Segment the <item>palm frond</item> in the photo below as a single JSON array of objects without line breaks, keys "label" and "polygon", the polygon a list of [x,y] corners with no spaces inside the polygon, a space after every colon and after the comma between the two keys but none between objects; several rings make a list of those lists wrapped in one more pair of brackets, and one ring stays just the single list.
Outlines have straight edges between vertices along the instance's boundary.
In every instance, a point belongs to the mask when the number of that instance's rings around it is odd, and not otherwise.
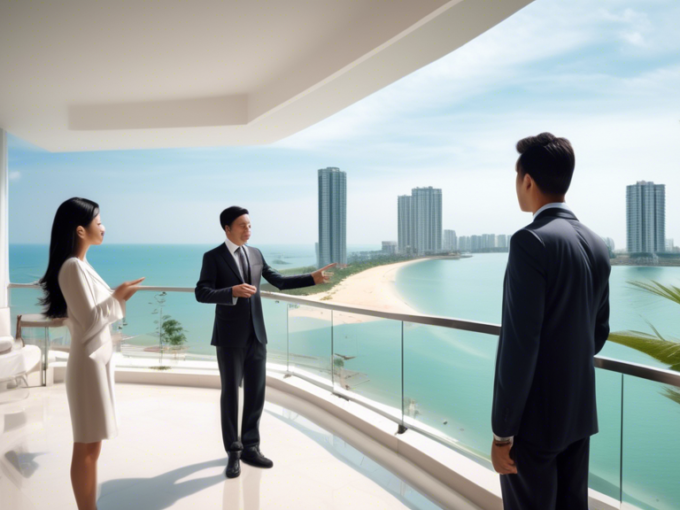
[{"label": "palm frond", "polygon": [[656,336],[659,339],[663,341],[667,341],[653,325],[652,323],[647,320],[645,320],[650,327],[654,332]]},{"label": "palm frond", "polygon": [[680,390],[676,388],[670,387],[665,387],[663,393],[662,391],[662,395],[679,404],[680,404]]},{"label": "palm frond", "polygon": [[680,342],[666,340],[660,339],[650,334],[634,331],[610,333],[608,340],[619,344],[624,345],[644,353],[665,364],[669,365],[672,370],[680,371]]},{"label": "palm frond", "polygon": [[670,300],[680,305],[680,287],[676,287],[671,285],[664,285],[656,281],[646,282],[636,281],[632,281],[628,283],[636,288],[644,291]]}]

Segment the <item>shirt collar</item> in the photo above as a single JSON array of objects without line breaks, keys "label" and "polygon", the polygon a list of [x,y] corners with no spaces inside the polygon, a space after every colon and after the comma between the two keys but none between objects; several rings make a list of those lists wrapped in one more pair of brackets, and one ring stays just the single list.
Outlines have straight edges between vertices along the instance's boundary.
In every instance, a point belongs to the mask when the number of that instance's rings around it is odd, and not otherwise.
[{"label": "shirt collar", "polygon": [[234,243],[228,238],[226,238],[225,243],[228,249],[232,255],[234,255],[239,246]]},{"label": "shirt collar", "polygon": [[553,208],[557,208],[564,209],[570,211],[572,210],[567,206],[568,205],[564,202],[554,202],[545,205],[538,210],[533,216],[534,219],[541,213],[545,210]]}]

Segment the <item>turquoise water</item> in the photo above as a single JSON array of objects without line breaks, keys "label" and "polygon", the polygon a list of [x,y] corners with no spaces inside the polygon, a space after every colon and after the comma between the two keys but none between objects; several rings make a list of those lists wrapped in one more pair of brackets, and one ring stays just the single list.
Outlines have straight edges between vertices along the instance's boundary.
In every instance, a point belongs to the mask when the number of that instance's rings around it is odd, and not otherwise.
[{"label": "turquoise water", "polygon": [[[469,259],[455,260],[430,260],[404,267],[398,272],[396,284],[398,291],[413,308],[422,313],[501,324],[502,284],[508,253],[496,254],[479,254]],[[629,282],[655,280],[665,284],[680,286],[680,267],[655,267],[613,266],[610,279],[611,331],[635,330],[653,333],[648,323],[653,324],[664,337],[680,337],[680,309],[678,305],[630,287]],[[600,355],[667,368],[652,358],[629,348],[608,342]]]},{"label": "turquoise water", "polygon": [[[291,366],[346,386],[348,390],[383,404],[400,417],[402,410],[402,384],[405,422],[416,422],[446,434],[456,442],[461,450],[485,465],[488,457],[492,385],[497,339],[491,336],[406,323],[403,328],[404,362],[403,381],[401,369],[401,323],[383,320],[352,324],[329,312],[315,318],[304,315],[305,308],[289,309],[287,304],[264,300],[268,331],[270,360],[284,362],[289,350]],[[614,498],[622,498],[641,509],[680,509],[680,449],[676,436],[680,426],[680,406],[663,396],[664,386],[598,370],[598,401],[601,433],[593,438],[590,486]],[[508,254],[481,254],[469,259],[425,261],[402,268],[397,276],[396,288],[415,309],[423,313],[496,323],[500,323],[502,282]],[[146,275],[148,285],[195,286],[203,253],[213,246],[124,246],[107,245],[93,248],[87,258],[112,286],[124,280]],[[667,337],[679,337],[678,306],[629,287],[629,280],[655,280],[680,286],[680,268],[618,267],[613,267],[611,281],[612,331],[631,329],[651,332],[648,321]],[[173,293],[168,296],[162,312],[180,321],[186,329],[191,354],[211,355],[215,352],[209,345],[215,306],[198,304],[191,293]],[[159,306],[152,293],[138,293],[129,304],[124,331],[136,343],[151,345],[158,343],[154,324]],[[12,246],[10,250],[10,273],[12,282],[31,282],[41,275],[46,262],[46,246]],[[277,258],[291,263],[278,268],[306,266],[314,263],[313,246],[261,246],[262,251],[270,263]],[[663,366],[652,358],[623,346],[607,343],[602,355],[655,366]],[[36,311],[37,291],[16,289],[11,291],[12,312]],[[343,367],[331,372],[332,353],[343,357]],[[623,487],[619,483],[623,467]],[[356,251],[374,248],[360,246]]]}]

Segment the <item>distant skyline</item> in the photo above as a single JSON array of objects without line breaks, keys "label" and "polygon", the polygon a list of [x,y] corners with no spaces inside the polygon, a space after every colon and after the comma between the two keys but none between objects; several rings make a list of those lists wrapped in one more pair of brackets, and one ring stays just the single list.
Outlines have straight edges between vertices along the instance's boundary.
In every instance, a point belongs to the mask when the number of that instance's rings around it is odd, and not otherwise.
[{"label": "distant skyline", "polygon": [[512,233],[531,222],[531,215],[518,210],[514,185],[515,141],[546,130],[570,139],[575,147],[577,166],[568,202],[579,218],[601,236],[613,238],[619,248],[626,245],[626,187],[642,180],[666,184],[666,238],[680,239],[680,36],[680,3],[674,0],[537,1],[458,50],[306,130],[270,146],[50,154],[10,135],[10,243],[47,243],[56,206],[70,196],[84,196],[100,203],[109,243],[214,243],[224,238],[217,219],[221,210],[234,203],[249,208],[254,227],[252,244],[314,244],[318,238],[317,169],[336,166],[351,174],[347,191],[347,243],[379,245],[384,239],[398,239],[394,197],[422,184],[444,190],[442,228],[456,230],[458,237],[487,232]]}]

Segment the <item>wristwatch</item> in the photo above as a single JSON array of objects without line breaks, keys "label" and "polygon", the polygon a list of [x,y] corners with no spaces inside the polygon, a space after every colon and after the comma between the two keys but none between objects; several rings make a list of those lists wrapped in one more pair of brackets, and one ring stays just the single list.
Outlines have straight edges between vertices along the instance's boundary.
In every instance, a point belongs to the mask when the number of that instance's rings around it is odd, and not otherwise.
[{"label": "wristwatch", "polygon": [[495,434],[493,434],[494,438],[494,441],[501,443],[512,443],[514,439],[514,436],[504,437],[500,437]]}]

